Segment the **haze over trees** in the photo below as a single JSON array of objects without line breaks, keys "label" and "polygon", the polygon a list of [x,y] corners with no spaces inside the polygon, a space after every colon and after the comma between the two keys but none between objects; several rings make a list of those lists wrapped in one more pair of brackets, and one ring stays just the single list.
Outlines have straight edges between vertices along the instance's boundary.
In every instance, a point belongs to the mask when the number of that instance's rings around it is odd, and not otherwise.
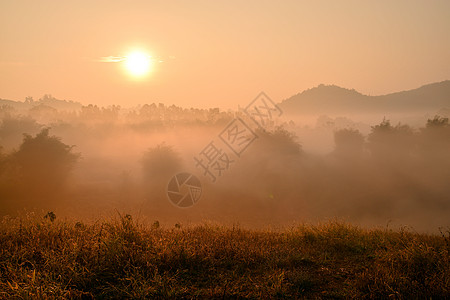
[{"label": "haze over trees", "polygon": [[[188,108],[153,103],[134,108],[123,108],[118,106],[100,107],[93,105],[81,106],[79,110],[62,110],[44,106],[59,101],[48,96],[37,102],[27,98],[24,104],[15,106],[3,105],[0,110],[0,214],[14,214],[24,209],[52,210],[61,215],[94,217],[100,213],[107,214],[116,209],[134,212],[165,222],[195,222],[207,219],[227,223],[237,222],[251,226],[316,221],[337,217],[367,225],[383,225],[392,220],[398,224],[408,224],[420,230],[433,230],[448,224],[447,216],[450,211],[450,193],[448,182],[450,175],[450,126],[447,116],[431,116],[418,127],[384,118],[370,124],[357,122],[344,115],[334,117],[314,115],[315,125],[301,125],[302,118],[281,118],[265,129],[254,128],[257,138],[240,157],[231,155],[230,167],[214,183],[195,165],[194,156],[213,140],[233,118],[239,117],[251,124],[243,112]],[[187,212],[173,206],[167,199],[166,188],[171,177],[180,172],[192,172],[201,180],[203,189],[201,200]]]},{"label": "haze over trees", "polygon": [[49,135],[49,129],[45,128],[35,136],[25,134],[19,149],[2,157],[2,167],[0,175],[2,189],[0,190],[3,207],[13,207],[20,208],[20,206],[32,208],[41,207],[48,207],[56,204],[58,200],[62,201],[65,196],[66,183],[71,171],[80,156],[73,152],[73,146],[65,145],[58,137]]}]

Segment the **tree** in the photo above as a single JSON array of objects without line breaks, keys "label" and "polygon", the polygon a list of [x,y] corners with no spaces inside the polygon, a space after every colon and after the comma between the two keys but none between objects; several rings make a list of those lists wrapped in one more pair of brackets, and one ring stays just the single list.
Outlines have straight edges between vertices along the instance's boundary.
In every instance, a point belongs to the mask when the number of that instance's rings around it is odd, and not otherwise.
[{"label": "tree", "polygon": [[445,117],[436,116],[432,119],[428,119],[427,121],[426,128],[445,128],[449,126],[450,126],[449,121],[449,119]]},{"label": "tree", "polygon": [[[8,169],[9,157],[3,152],[3,148],[4,147],[0,146],[0,190],[3,191],[5,187],[6,180],[6,176]],[[1,196],[1,192],[0,194]]]},{"label": "tree", "polygon": [[406,160],[415,152],[416,141],[414,131],[407,125],[399,124],[395,126],[391,125],[389,120],[383,120],[380,124],[372,127],[372,131],[368,137],[368,146],[371,153],[374,158],[380,161],[384,161],[387,163],[402,161]]},{"label": "tree", "polygon": [[152,213],[155,210],[162,211],[168,213],[167,209],[171,209],[171,205],[167,199],[166,188],[171,178],[181,170],[182,161],[179,155],[174,151],[172,147],[163,143],[148,149],[144,154],[141,161],[144,181],[143,184],[143,191],[148,201],[145,209],[148,213]]},{"label": "tree", "polygon": [[[298,174],[300,173],[302,160],[304,153],[296,135],[282,127],[278,127],[271,131],[256,130],[257,139],[249,145],[239,160],[234,162],[229,174],[234,174],[226,179],[225,179],[230,192],[229,197],[234,197],[236,190],[242,189],[243,197],[247,197],[251,198],[252,194],[260,199],[267,200],[274,205],[276,204],[282,206],[280,201],[286,201],[289,195],[295,192],[299,186],[298,181]],[[274,206],[269,209],[275,209]]]},{"label": "tree", "polygon": [[51,199],[59,195],[64,189],[67,178],[78,159],[80,155],[72,152],[74,146],[65,145],[57,136],[49,136],[49,128],[45,128],[34,137],[25,133],[23,141],[18,151],[12,155],[13,163],[17,167],[22,190],[26,197],[32,197],[39,200],[43,198]]},{"label": "tree", "polygon": [[342,129],[334,132],[335,148],[334,153],[338,156],[344,158],[360,158],[363,154],[364,141],[364,137],[358,130],[352,129]]},{"label": "tree", "polygon": [[17,176],[14,176],[17,174],[14,173],[15,169],[11,168],[10,159],[10,155],[5,154],[2,147],[0,145],[0,216],[7,213],[11,205],[10,200],[13,194]]},{"label": "tree", "polygon": [[298,137],[293,133],[289,131],[282,127],[278,127],[271,131],[257,130],[256,133],[259,137],[258,146],[252,146],[257,152],[268,153],[266,154],[278,156],[279,155],[298,156],[303,154],[302,145],[297,141]]},{"label": "tree", "polygon": [[450,163],[450,128],[449,119],[444,117],[436,116],[432,119],[428,119],[426,126],[420,130],[419,139],[419,147],[420,153],[422,157],[429,161],[435,161],[439,163],[445,162]]},{"label": "tree", "polygon": [[145,184],[151,190],[157,190],[158,193],[164,191],[171,177],[180,171],[182,163],[180,156],[174,151],[172,147],[163,143],[147,150],[144,154],[142,160],[143,178],[144,176]]}]

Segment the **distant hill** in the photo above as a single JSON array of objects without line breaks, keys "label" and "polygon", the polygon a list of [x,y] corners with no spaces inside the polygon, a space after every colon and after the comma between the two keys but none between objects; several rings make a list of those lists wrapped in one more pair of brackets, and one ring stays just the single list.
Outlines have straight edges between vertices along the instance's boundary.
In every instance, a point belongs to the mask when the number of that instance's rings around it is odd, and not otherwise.
[{"label": "distant hill", "polygon": [[450,80],[429,84],[416,89],[377,96],[372,96],[364,95],[354,90],[347,89],[333,85],[320,85],[311,89],[306,90],[283,101],[279,104],[284,113],[289,114],[336,114],[361,113],[426,112],[434,113],[444,108],[450,108]]},{"label": "distant hill", "polygon": [[23,102],[4,99],[0,99],[0,107],[4,105],[12,107],[17,110],[27,110],[37,106],[41,106],[43,105],[59,110],[72,111],[81,110],[82,104],[78,102],[64,100],[60,100],[55,98],[50,95],[45,95],[37,101],[32,101],[31,99],[27,99],[27,100]]}]

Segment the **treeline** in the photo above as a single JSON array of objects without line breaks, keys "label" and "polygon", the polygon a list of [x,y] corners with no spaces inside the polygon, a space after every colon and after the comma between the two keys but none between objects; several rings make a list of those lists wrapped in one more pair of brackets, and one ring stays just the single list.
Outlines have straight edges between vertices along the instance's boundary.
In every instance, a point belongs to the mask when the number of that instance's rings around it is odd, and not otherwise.
[{"label": "treeline", "polygon": [[[79,179],[70,178],[71,172],[80,162],[85,153],[78,153],[73,146],[65,144],[61,138],[50,134],[48,128],[41,129],[36,135],[26,134],[17,149],[0,151],[0,202],[2,214],[26,207],[52,207],[58,204],[88,204],[92,207],[102,202],[111,208],[119,203],[124,203],[124,207],[145,203],[146,210],[155,216],[178,210],[169,203],[165,194],[166,186],[172,175],[187,168],[196,170],[204,189],[204,195],[189,215],[194,218],[196,214],[219,220],[249,220],[276,221],[305,220],[313,218],[345,217],[351,220],[398,218],[415,219],[419,216],[436,223],[445,222],[450,211],[450,127],[448,118],[436,117],[427,121],[423,128],[415,129],[407,125],[392,125],[387,119],[373,127],[367,137],[354,129],[341,129],[334,133],[335,150],[326,155],[306,153],[297,137],[283,126],[270,130],[256,130],[258,137],[239,159],[232,157],[233,162],[216,183],[212,183],[200,170],[195,168],[191,157],[185,155],[182,148],[175,148],[168,144],[148,144],[140,156],[123,162],[128,165],[138,164],[141,170],[134,176],[124,172],[108,182],[81,185],[76,182],[102,169],[107,173],[117,172],[117,168],[110,168],[117,160],[91,160],[98,165],[96,170],[90,164],[83,164]],[[4,118],[1,127],[3,136],[7,131]],[[205,134],[197,130],[192,136]],[[26,130],[26,126],[16,130]],[[17,137],[17,132],[11,136]]]},{"label": "treeline", "polygon": [[32,126],[34,122],[55,126],[71,125],[83,123],[89,125],[103,123],[119,123],[134,128],[140,129],[144,128],[171,126],[179,124],[184,125],[194,124],[197,125],[213,125],[222,121],[227,121],[234,117],[234,113],[230,111],[226,112],[222,111],[218,108],[202,109],[196,108],[184,108],[173,105],[167,106],[162,103],[156,104],[157,103],[147,104],[126,110],[118,105],[112,105],[105,107],[90,104],[85,106],[80,105],[75,108],[70,106],[66,110],[62,105],[57,109],[54,107],[58,100],[48,97],[38,101],[26,100],[27,105],[25,109],[20,109],[7,104],[0,105],[0,118],[5,128],[11,121],[16,126]]},{"label": "treeline", "polygon": [[399,220],[421,228],[435,228],[439,226],[450,225],[447,219],[450,207],[450,126],[447,118],[437,117],[429,120],[423,128],[416,129],[400,124],[394,126],[387,119],[373,127],[367,137],[353,129],[341,129],[334,133],[335,146],[333,151],[326,155],[305,153],[294,135],[281,127],[272,132],[259,132],[260,138],[237,163],[229,176],[224,176],[223,185],[214,187],[210,202],[212,207],[221,201],[223,213],[227,212],[230,219],[237,213],[250,211],[255,215],[260,214],[260,220],[269,220],[273,217],[276,221],[297,220],[319,220],[338,217],[365,222]]},{"label": "treeline", "polygon": [[129,131],[144,134],[179,127],[194,126],[198,127],[211,126],[223,126],[237,115],[233,112],[224,112],[217,108],[205,109],[189,108],[189,109],[178,107],[174,105],[168,106],[152,103],[133,109],[124,109],[116,105],[105,107],[90,104],[77,110],[59,110],[39,101],[30,108],[25,110],[19,110],[9,105],[0,105],[0,145],[8,149],[15,147],[20,143],[23,133],[36,134],[45,127],[51,127],[53,132],[60,136],[70,135],[93,136],[106,136],[115,134],[119,131]]}]

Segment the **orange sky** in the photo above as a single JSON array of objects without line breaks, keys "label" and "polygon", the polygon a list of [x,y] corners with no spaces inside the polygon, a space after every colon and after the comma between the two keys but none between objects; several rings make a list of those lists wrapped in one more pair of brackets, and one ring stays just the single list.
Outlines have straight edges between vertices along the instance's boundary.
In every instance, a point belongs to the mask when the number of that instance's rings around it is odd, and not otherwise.
[{"label": "orange sky", "polygon": [[[139,1],[135,0],[73,1],[42,0],[38,1],[0,0],[0,98],[23,101],[27,95],[37,99],[49,93],[57,98],[101,105],[119,104],[125,107],[154,102],[184,106],[233,108],[247,104],[262,90],[277,101],[322,83],[339,85],[373,95],[414,88],[427,83],[450,79],[450,1],[302,1],[298,0],[272,1],[251,0],[245,1]],[[135,48],[147,51],[156,60],[152,74],[139,80],[132,79],[118,62],[102,62],[101,58],[109,56],[124,56]]]}]

